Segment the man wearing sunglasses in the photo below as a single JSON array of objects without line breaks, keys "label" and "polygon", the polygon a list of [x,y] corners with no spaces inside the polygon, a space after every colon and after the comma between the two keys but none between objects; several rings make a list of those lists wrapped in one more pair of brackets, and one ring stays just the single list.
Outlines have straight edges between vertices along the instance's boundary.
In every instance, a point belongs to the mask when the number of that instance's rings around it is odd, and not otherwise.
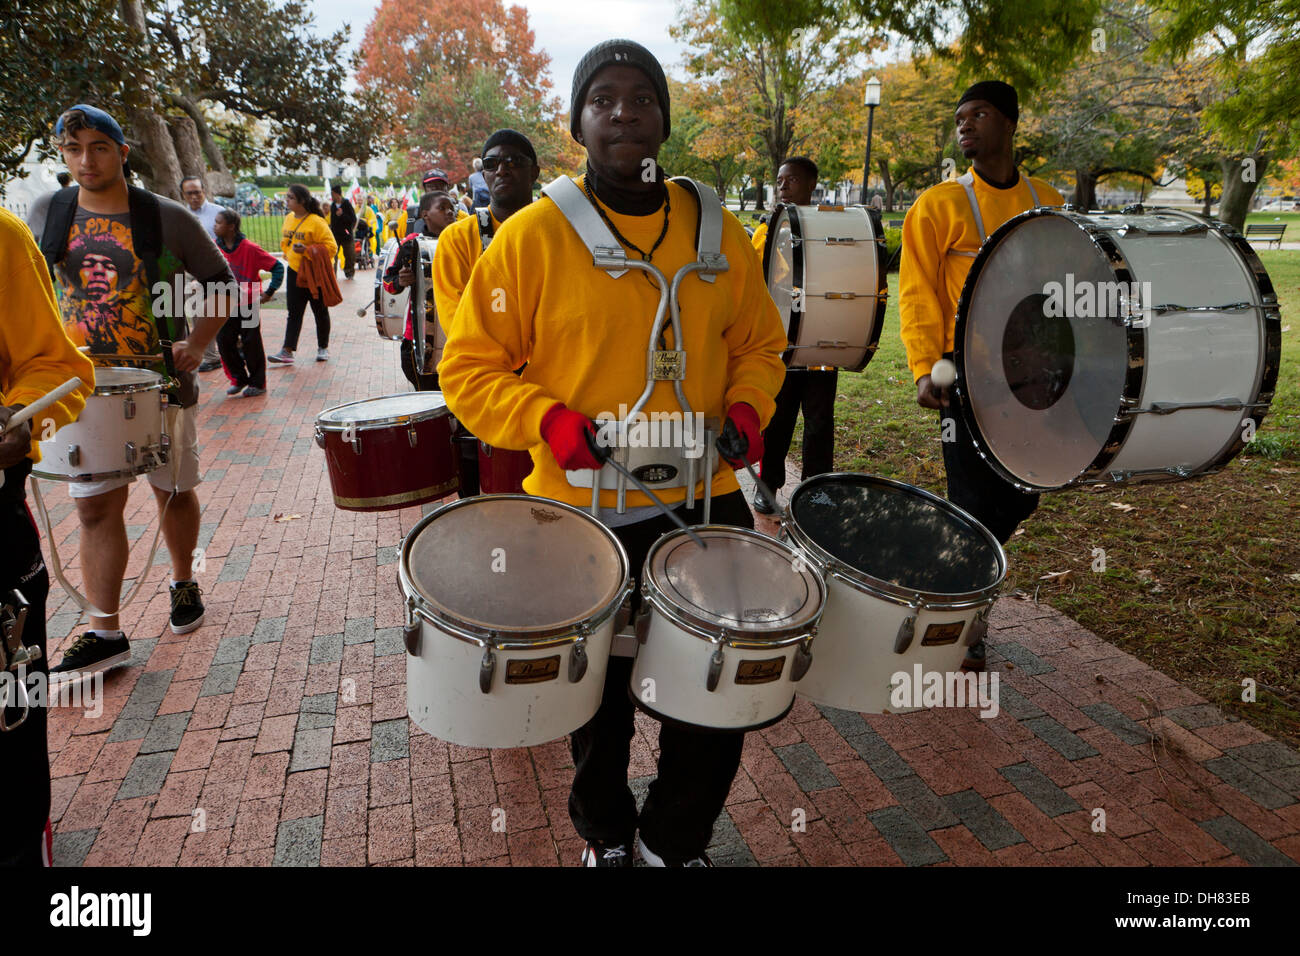
[{"label": "man wearing sunglasses", "polygon": [[[500,129],[486,139],[481,156],[483,172],[490,196],[489,206],[475,210],[475,215],[460,219],[444,231],[434,257],[433,278],[435,299],[439,320],[448,336],[455,313],[476,262],[490,243],[501,223],[533,201],[533,187],[541,175],[534,148],[526,136],[512,129]],[[476,495],[479,490],[477,448],[472,442],[459,442],[461,450],[461,498]]]}]

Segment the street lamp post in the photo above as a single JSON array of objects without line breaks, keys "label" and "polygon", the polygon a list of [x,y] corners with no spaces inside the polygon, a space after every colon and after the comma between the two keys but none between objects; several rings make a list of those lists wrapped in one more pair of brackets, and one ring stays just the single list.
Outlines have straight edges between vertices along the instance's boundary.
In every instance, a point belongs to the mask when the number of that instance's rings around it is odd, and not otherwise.
[{"label": "street lamp post", "polygon": [[873,130],[874,111],[881,101],[881,83],[874,75],[866,83],[864,98],[864,103],[869,109],[868,129],[863,174],[863,181],[861,193],[861,203],[865,206],[867,202],[867,188],[870,166],[872,132]]}]

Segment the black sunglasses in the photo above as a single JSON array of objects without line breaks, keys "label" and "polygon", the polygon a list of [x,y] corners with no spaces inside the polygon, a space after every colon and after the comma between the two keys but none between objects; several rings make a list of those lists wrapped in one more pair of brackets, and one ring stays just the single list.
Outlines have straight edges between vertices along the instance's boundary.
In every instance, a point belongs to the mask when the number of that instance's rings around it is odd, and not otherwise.
[{"label": "black sunglasses", "polygon": [[526,157],[510,154],[503,156],[489,156],[482,159],[483,170],[494,171],[501,165],[511,169],[523,169],[532,164],[532,160]]}]

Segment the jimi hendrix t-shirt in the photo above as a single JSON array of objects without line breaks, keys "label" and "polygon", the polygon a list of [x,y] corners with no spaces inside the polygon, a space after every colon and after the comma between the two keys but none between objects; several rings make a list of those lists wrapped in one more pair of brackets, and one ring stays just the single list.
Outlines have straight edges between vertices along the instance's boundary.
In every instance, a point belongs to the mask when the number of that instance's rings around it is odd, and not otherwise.
[{"label": "jimi hendrix t-shirt", "polygon": [[[144,358],[161,353],[152,305],[160,290],[149,290],[143,261],[136,255],[129,214],[92,213],[79,206],[69,232],[65,256],[54,268],[60,291],[59,304],[66,332],[77,346],[88,345],[91,356],[104,355],[96,364],[137,365],[163,372],[164,364]],[[163,248],[158,259],[158,278],[177,299],[183,299],[184,283],[176,280],[186,274],[208,283],[233,281],[229,266],[200,221],[181,204],[159,196]],[[43,232],[51,196],[37,198],[29,215],[29,224],[38,241]],[[188,406],[197,402],[197,375],[179,372],[181,405]],[[189,332],[181,307],[171,309],[170,330],[173,341],[182,340]]]}]

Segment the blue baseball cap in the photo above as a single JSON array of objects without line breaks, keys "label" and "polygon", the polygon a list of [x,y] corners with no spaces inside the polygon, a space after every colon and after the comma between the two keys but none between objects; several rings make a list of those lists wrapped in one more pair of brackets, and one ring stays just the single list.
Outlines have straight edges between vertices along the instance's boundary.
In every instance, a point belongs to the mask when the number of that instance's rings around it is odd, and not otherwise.
[{"label": "blue baseball cap", "polygon": [[125,138],[120,126],[107,112],[87,104],[78,104],[71,107],[61,115],[55,126],[54,132],[56,136],[62,136],[64,132],[64,126],[63,115],[74,110],[82,113],[85,119],[85,125],[108,136],[120,145],[125,145]]}]

